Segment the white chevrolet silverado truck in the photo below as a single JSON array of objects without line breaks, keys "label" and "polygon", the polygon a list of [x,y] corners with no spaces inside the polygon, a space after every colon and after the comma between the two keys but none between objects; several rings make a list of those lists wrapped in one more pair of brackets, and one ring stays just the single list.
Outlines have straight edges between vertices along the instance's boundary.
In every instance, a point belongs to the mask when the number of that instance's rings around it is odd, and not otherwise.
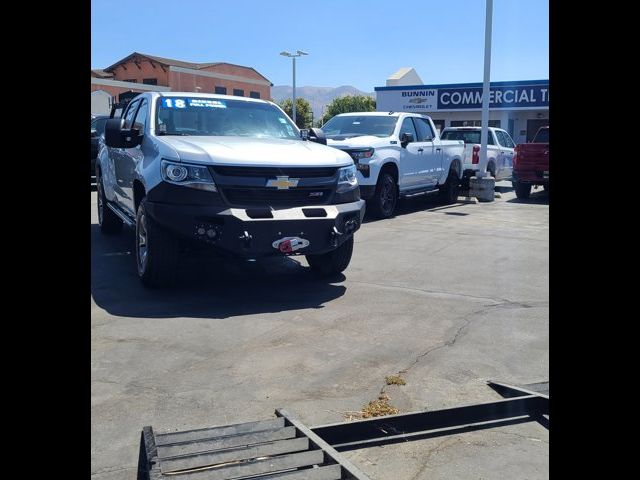
[{"label": "white chevrolet silverado truck", "polygon": [[420,114],[392,112],[359,112],[340,114],[335,116],[323,125],[322,129],[327,139],[327,145],[340,149],[350,154],[356,164],[358,181],[362,198],[367,200],[367,209],[380,219],[393,216],[399,198],[439,191],[444,203],[451,204],[457,200],[459,183],[463,173],[462,156],[465,147],[463,141],[441,141],[430,117]]},{"label": "white chevrolet silverado truck", "polygon": [[492,127],[488,127],[487,160],[484,164],[480,161],[481,133],[481,127],[447,127],[442,131],[441,138],[447,140],[462,140],[466,144],[463,156],[463,178],[465,182],[479,171],[488,173],[498,181],[511,179],[513,167],[513,160],[515,144],[506,130]]}]

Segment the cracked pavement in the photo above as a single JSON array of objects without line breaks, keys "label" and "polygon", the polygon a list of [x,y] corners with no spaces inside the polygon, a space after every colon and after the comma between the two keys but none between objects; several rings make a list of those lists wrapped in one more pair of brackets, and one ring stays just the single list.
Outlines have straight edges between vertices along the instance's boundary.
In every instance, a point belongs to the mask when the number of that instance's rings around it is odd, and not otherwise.
[{"label": "cracked pavement", "polygon": [[[132,255],[133,233],[104,238],[97,229],[95,192],[91,193],[92,211],[92,393],[92,480],[135,479],[141,427],[151,425],[159,432],[273,418],[274,408],[285,407],[310,426],[343,421],[339,412],[358,410],[377,395],[386,375],[402,373],[406,386],[384,386],[392,404],[405,412],[498,400],[499,396],[485,384],[489,380],[520,385],[548,380],[548,196],[536,191],[529,202],[517,202],[512,191],[503,187],[502,198],[490,203],[456,205],[444,208],[431,198],[417,198],[402,202],[397,217],[385,221],[367,221],[357,233],[353,259],[343,278],[329,284],[316,279],[307,269],[305,260],[277,259],[248,263],[201,257],[185,260],[180,285],[172,291],[148,292],[137,283]],[[373,479],[548,479],[548,431],[535,422],[343,453]]]}]

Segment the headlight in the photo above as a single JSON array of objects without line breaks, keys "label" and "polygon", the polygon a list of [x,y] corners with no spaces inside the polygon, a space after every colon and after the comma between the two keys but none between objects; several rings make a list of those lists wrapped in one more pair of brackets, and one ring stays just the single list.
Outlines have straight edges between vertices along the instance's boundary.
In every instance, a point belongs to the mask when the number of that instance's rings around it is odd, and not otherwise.
[{"label": "headlight", "polygon": [[162,179],[169,183],[210,191],[217,192],[216,186],[206,166],[199,166],[162,160],[161,165]]},{"label": "headlight", "polygon": [[365,149],[361,149],[353,150],[349,151],[350,154],[355,161],[366,158],[370,158],[373,156],[374,152],[374,148],[367,148]]},{"label": "headlight", "polygon": [[354,164],[349,166],[340,168],[339,171],[339,176],[337,189],[337,193],[342,193],[350,190],[358,186],[358,182],[356,176],[356,168]]}]

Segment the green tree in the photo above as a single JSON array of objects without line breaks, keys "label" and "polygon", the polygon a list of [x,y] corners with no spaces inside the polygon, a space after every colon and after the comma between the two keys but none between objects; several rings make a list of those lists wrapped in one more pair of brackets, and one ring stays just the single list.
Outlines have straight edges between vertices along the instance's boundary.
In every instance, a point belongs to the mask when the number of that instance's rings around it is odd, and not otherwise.
[{"label": "green tree", "polygon": [[[296,117],[295,123],[300,128],[309,128],[312,126],[313,116],[311,107],[308,101],[299,97],[296,100]],[[280,106],[291,119],[293,120],[292,101],[289,97],[280,102]]]},{"label": "green tree", "polygon": [[361,95],[356,95],[354,96],[348,95],[335,98],[332,102],[327,105],[326,110],[320,121],[321,125],[325,123],[334,116],[341,113],[356,112],[361,112],[376,111],[376,101],[372,97]]}]

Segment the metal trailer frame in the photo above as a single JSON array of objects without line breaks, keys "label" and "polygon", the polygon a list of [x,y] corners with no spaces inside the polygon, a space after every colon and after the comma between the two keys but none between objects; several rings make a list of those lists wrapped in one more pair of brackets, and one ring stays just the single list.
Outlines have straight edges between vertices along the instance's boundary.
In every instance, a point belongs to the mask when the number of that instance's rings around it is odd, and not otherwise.
[{"label": "metal trailer frame", "polygon": [[306,426],[286,409],[276,409],[276,419],[161,434],[156,434],[150,426],[144,427],[141,437],[137,480],[273,480],[370,480],[370,478],[338,452],[393,443],[429,438],[533,421],[549,429],[549,405],[548,382],[518,387],[496,382],[488,382],[489,386],[503,397],[501,400],[438,410],[407,413],[350,422],[343,422],[311,427]]}]

